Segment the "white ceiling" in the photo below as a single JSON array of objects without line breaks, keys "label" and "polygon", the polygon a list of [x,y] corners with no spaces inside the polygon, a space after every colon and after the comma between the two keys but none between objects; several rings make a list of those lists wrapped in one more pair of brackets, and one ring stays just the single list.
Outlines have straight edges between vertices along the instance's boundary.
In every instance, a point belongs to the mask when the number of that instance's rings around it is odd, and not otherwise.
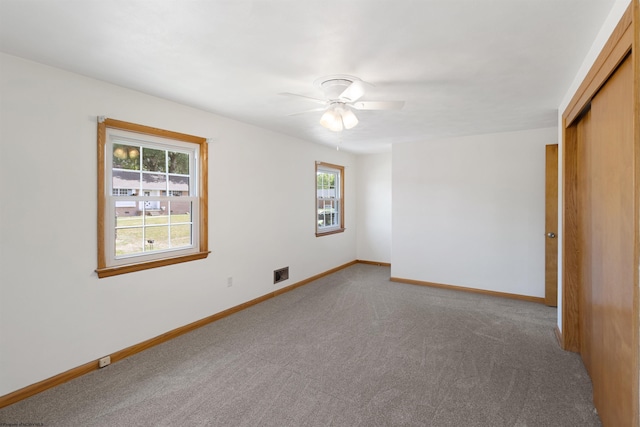
[{"label": "white ceiling", "polygon": [[392,143],[426,141],[444,137],[540,128],[557,125],[557,108],[615,0],[175,0],[0,0],[0,51],[40,62],[321,144],[337,145],[339,135],[319,126],[320,112],[291,116],[287,114],[317,107],[309,101],[279,95],[282,91],[322,98],[322,91],[312,84],[319,77],[331,74],[354,75],[374,85],[361,100],[406,100],[402,111],[357,111],[360,122],[356,128],[340,133],[341,148],[355,152],[375,152],[387,150]]}]

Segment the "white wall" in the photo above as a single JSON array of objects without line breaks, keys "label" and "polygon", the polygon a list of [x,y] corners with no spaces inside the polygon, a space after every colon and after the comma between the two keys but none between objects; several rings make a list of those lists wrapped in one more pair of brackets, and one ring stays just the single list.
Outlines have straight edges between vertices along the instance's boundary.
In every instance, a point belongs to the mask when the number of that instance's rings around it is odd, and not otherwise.
[{"label": "white wall", "polygon": [[[558,108],[558,123],[562,125],[562,116],[569,103],[592,66],[611,34],[613,30],[620,20],[630,3],[630,0],[617,0],[592,45],[573,81]],[[563,194],[562,183],[563,161],[562,126],[558,126],[559,156],[559,185],[558,193],[559,197],[558,210],[558,220],[559,222],[558,231],[558,315],[557,322],[559,330],[562,331],[562,276],[563,272],[562,265],[563,232],[562,228],[563,208],[562,200]]]},{"label": "white wall", "polygon": [[[351,154],[288,137],[78,75],[0,54],[0,183],[0,381],[0,396],[155,336],[273,291],[272,271],[290,265],[290,279],[278,285],[283,287],[356,259],[355,197],[346,200],[346,233],[315,238],[315,160],[343,165],[347,168],[346,195],[355,194],[356,158]],[[98,115],[215,139],[210,146],[209,181],[209,238],[211,253],[208,259],[102,279],[96,278],[96,119]],[[226,277],[233,276],[234,286],[227,288]]]},{"label": "white wall", "polygon": [[526,131],[475,136],[421,143],[398,144],[393,147],[392,277],[402,278],[538,297],[544,297],[544,229],[545,145],[557,143],[556,127]]},{"label": "white wall", "polygon": [[377,154],[361,155],[357,159],[358,168],[357,191],[357,224],[358,228],[357,237],[357,258],[361,260],[391,263],[391,212],[392,208],[391,185],[392,178],[391,165],[391,152]]}]

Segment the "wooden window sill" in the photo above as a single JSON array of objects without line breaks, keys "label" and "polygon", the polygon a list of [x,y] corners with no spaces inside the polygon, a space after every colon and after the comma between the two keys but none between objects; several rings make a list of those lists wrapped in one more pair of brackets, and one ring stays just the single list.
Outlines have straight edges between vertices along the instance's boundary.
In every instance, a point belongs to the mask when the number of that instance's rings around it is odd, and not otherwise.
[{"label": "wooden window sill", "polygon": [[103,278],[123,274],[170,265],[207,258],[210,251],[205,251],[176,257],[160,259],[141,263],[128,264],[110,267],[99,268],[95,270],[99,278]]},{"label": "wooden window sill", "polygon": [[316,237],[318,237],[335,234],[341,233],[345,231],[347,229],[345,228],[339,228],[341,229],[337,229],[325,232],[316,232]]}]

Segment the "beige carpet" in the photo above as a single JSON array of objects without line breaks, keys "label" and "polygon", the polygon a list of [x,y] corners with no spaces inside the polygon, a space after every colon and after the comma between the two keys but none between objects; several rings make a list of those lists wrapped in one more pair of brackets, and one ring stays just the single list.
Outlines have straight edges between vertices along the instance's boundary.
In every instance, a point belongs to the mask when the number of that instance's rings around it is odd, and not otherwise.
[{"label": "beige carpet", "polygon": [[553,334],[557,310],[533,303],[389,282],[389,268],[358,264],[85,376],[0,410],[0,423],[42,423],[47,426],[485,426],[600,426],[592,402],[590,381],[578,355],[560,350]]}]

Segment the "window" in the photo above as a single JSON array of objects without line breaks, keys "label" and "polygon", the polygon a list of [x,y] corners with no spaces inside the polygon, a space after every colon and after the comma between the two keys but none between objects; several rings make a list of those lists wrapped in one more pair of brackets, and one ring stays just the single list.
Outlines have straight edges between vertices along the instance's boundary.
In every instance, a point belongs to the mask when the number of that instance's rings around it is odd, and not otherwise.
[{"label": "window", "polygon": [[99,278],[204,258],[208,256],[207,237],[207,144],[204,138],[167,131],[110,119],[98,119],[98,267],[96,271]]},{"label": "window", "polygon": [[344,231],[344,167],[320,162],[316,162],[316,232],[316,236],[338,233]]}]

